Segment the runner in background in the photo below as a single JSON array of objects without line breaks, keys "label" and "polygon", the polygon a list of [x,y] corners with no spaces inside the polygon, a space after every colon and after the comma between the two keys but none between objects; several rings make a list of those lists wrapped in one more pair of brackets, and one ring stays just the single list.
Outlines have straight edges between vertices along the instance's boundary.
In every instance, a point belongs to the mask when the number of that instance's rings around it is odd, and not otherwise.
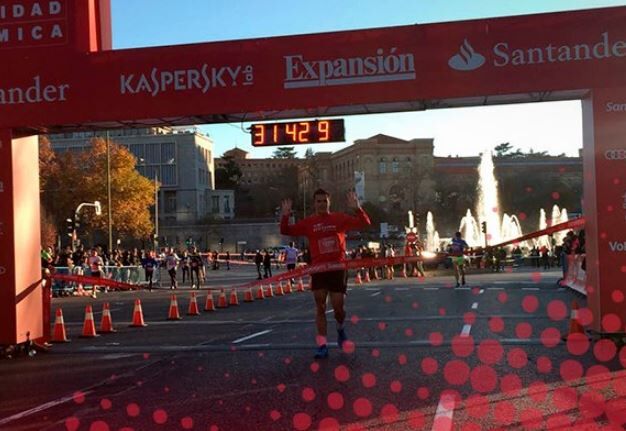
[{"label": "runner in background", "polygon": [[[102,258],[98,255],[98,251],[95,247],[91,251],[91,255],[88,260],[88,264],[90,269],[90,276],[97,278],[102,278],[103,275],[102,272],[104,266],[104,262]],[[92,295],[95,299],[97,290],[99,286],[94,284],[92,292]],[[108,291],[108,287],[106,287],[104,291]]]},{"label": "runner in background", "polygon": [[459,278],[461,279],[461,284],[464,285],[466,284],[465,279],[465,258],[464,253],[465,249],[469,248],[468,244],[463,240],[461,232],[456,232],[454,237],[451,242],[449,252],[453,263],[456,282],[456,287],[460,287]]},{"label": "runner in background", "polygon": [[[352,191],[347,194],[347,206],[354,211],[356,215],[350,215],[338,212],[330,213],[330,194],[322,189],[318,189],[313,194],[315,214],[301,220],[293,225],[288,225],[292,210],[292,199],[284,199],[281,204],[282,211],[280,229],[281,234],[293,236],[306,236],[310,245],[312,265],[337,262],[346,260],[346,247],[345,232],[352,229],[357,229],[371,224],[369,217],[360,206],[356,193]],[[328,358],[326,308],[327,300],[329,296],[334,312],[334,316],[337,323],[337,343],[340,349],[347,338],[344,327],[345,314],[344,305],[344,299],[347,288],[347,270],[340,270],[313,274],[311,278],[311,288],[315,297],[316,309],[317,343],[318,347],[315,354],[315,359]]]},{"label": "runner in background", "polygon": [[151,251],[146,251],[144,257],[141,262],[142,267],[144,268],[145,274],[145,278],[148,283],[149,292],[152,292],[153,282],[153,277],[154,269],[158,268],[159,264],[155,257],[155,252]]},{"label": "runner in background", "polygon": [[[299,253],[298,249],[294,247],[295,244],[292,240],[287,247],[284,252],[285,256],[285,263],[288,271],[293,271],[296,267],[297,261]],[[295,280],[292,277],[291,281],[292,285],[295,284]]]}]

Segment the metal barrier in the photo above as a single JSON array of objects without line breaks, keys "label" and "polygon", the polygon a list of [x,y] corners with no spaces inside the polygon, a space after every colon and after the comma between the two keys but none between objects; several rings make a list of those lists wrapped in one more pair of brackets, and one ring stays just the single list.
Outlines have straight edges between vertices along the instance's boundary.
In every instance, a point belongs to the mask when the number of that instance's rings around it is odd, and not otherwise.
[{"label": "metal barrier", "polygon": [[586,296],[587,295],[586,284],[586,272],[584,268],[584,264],[586,257],[585,253],[578,255],[566,255],[568,267],[566,276],[558,283],[562,286],[565,286]]},{"label": "metal barrier", "polygon": [[[112,280],[137,285],[141,285],[145,283],[145,270],[140,266],[104,266],[102,273],[103,277]],[[93,285],[60,280],[54,280],[52,287],[52,296],[70,296],[77,295],[81,290],[88,291],[93,291]],[[75,266],[71,268],[67,267],[54,267],[54,271],[59,274],[68,275],[79,275],[90,276],[91,272],[90,268],[86,266]],[[153,283],[159,283],[160,279],[159,271],[154,271],[153,276]]]}]

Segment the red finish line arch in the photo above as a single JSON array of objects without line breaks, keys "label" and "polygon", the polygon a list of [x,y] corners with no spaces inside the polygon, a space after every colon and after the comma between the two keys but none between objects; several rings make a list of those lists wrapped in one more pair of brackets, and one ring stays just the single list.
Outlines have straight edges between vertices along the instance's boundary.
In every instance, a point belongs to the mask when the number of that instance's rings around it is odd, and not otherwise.
[{"label": "red finish line arch", "polygon": [[9,12],[0,27],[0,60],[5,64],[0,85],[0,247],[0,344],[10,344],[43,335],[41,288],[39,282],[39,201],[36,135],[40,133],[153,125],[175,125],[422,110],[449,107],[575,99],[583,100],[584,130],[584,207],[587,235],[589,305],[594,313],[594,329],[604,332],[624,332],[626,310],[611,300],[612,291],[623,291],[626,267],[626,172],[623,161],[611,156],[626,150],[626,7],[621,7],[468,21],[140,49],[111,50],[110,0],[62,0],[20,1],[7,1]]}]

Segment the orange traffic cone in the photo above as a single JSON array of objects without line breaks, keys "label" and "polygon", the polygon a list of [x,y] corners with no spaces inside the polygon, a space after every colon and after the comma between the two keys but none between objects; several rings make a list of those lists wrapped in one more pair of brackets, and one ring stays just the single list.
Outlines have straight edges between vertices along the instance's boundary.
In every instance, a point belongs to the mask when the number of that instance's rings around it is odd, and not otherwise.
[{"label": "orange traffic cone", "polygon": [[66,333],[65,329],[63,316],[61,308],[57,308],[55,316],[55,320],[53,336],[51,341],[55,343],[61,343],[71,341],[66,337]]},{"label": "orange traffic cone", "polygon": [[256,298],[257,300],[261,300],[265,298],[264,292],[263,290],[263,286],[261,285],[260,284],[257,290]]},{"label": "orange traffic cone", "polygon": [[191,292],[191,296],[188,309],[187,315],[200,315],[195,292]]},{"label": "orange traffic cone", "polygon": [[273,297],[274,295],[272,284],[270,283],[266,290],[265,295],[265,297]]},{"label": "orange traffic cone", "polygon": [[101,320],[99,333],[113,333],[117,331],[113,328],[112,319],[110,312],[110,307],[108,301],[103,304],[102,316]]},{"label": "orange traffic cone", "polygon": [[145,325],[141,304],[140,299],[136,299],[134,304],[133,319],[131,324],[130,327],[144,327],[148,325],[146,323]]},{"label": "orange traffic cone", "polygon": [[584,334],[585,331],[579,320],[578,310],[579,308],[576,300],[573,300],[572,302],[570,320],[569,334],[580,333]]},{"label": "orange traffic cone", "polygon": [[93,316],[92,305],[87,305],[85,309],[85,316],[82,334],[81,333],[81,338],[91,338],[99,336],[96,332]]},{"label": "orange traffic cone", "polygon": [[360,272],[361,271],[357,270],[355,279],[355,283],[358,285],[362,284],[362,280],[361,277]]},{"label": "orange traffic cone", "polygon": [[279,283],[275,292],[275,295],[278,296],[283,296],[284,294],[282,281],[279,281]]},{"label": "orange traffic cone", "polygon": [[369,268],[366,268],[365,271],[365,275],[364,279],[365,283],[367,283],[371,281],[369,272]]},{"label": "orange traffic cone", "polygon": [[300,292],[304,292],[305,290],[302,278],[299,278],[299,280],[297,286],[297,291]]},{"label": "orange traffic cone", "polygon": [[213,295],[211,291],[208,291],[208,293],[205,304],[204,311],[215,311],[215,306],[213,298]]},{"label": "orange traffic cone", "polygon": [[232,306],[238,306],[239,304],[238,296],[237,293],[236,289],[232,289],[231,292],[229,305]]},{"label": "orange traffic cone", "polygon": [[228,303],[226,297],[225,290],[223,289],[221,289],[218,299],[217,308],[226,308],[228,307]]},{"label": "orange traffic cone", "polygon": [[254,300],[252,290],[252,288],[248,288],[244,293],[244,302],[253,302]]},{"label": "orange traffic cone", "polygon": [[287,280],[285,286],[284,293],[287,294],[291,294],[292,292],[292,287],[291,280]]},{"label": "orange traffic cone", "polygon": [[181,319],[177,302],[176,294],[172,294],[169,309],[167,320],[181,320]]}]

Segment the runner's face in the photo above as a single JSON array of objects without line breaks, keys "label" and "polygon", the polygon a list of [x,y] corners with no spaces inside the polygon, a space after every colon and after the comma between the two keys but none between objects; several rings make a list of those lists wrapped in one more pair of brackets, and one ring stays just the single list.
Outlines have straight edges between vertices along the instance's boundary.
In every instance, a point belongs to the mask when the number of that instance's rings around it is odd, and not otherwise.
[{"label": "runner's face", "polygon": [[330,203],[330,199],[328,195],[320,194],[316,195],[315,194],[314,206],[315,204],[315,209],[317,214],[325,214],[329,213]]}]

